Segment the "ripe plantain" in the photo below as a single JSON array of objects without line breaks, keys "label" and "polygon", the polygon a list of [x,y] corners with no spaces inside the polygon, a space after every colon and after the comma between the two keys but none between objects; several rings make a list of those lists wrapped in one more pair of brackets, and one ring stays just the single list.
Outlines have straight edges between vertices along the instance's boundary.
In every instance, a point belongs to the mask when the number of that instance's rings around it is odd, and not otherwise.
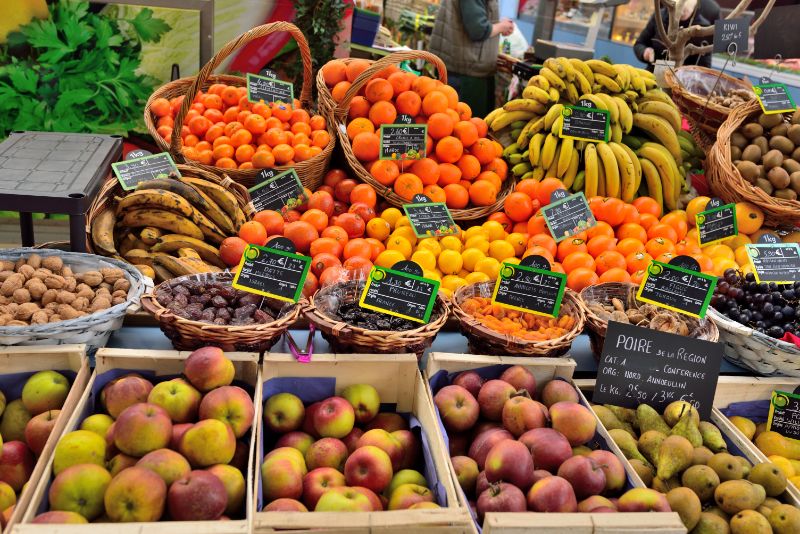
[{"label": "ripe plantain", "polygon": [[220,186],[206,180],[185,177],[187,178],[181,178],[194,187],[211,208],[207,211],[203,210],[205,215],[210,219],[224,232],[228,235],[235,234],[238,228],[235,224],[239,207],[235,197],[231,193]]},{"label": "ripe plantain", "polygon": [[121,226],[128,228],[155,227],[174,233],[181,234],[200,240],[204,238],[203,231],[193,222],[189,219],[168,211],[153,209],[140,209],[127,211],[120,222]]},{"label": "ripe plantain", "polygon": [[146,227],[141,230],[139,236],[141,241],[145,243],[146,245],[151,246],[156,244],[163,233],[159,228],[151,227]]},{"label": "ripe plantain", "polygon": [[218,249],[202,241],[188,237],[184,235],[172,234],[168,234],[161,237],[158,243],[152,247],[152,252],[157,252],[172,253],[183,248],[193,248],[205,262],[220,267],[224,269],[225,265],[220,258]]},{"label": "ripe plantain", "polygon": [[190,219],[195,211],[191,204],[185,198],[170,191],[159,189],[147,189],[145,190],[136,190],[124,197],[117,199],[115,211],[117,216],[128,210],[147,208],[171,211]]},{"label": "ripe plantain", "polygon": [[138,269],[143,275],[153,279],[157,278],[155,272],[152,266],[140,264],[134,264],[134,267]]},{"label": "ripe plantain", "polygon": [[152,267],[153,263],[154,254],[144,250],[138,249],[132,249],[123,256],[126,261],[130,263],[135,264],[147,265]]},{"label": "ripe plantain", "polygon": [[96,250],[101,254],[108,256],[118,255],[114,242],[114,232],[115,215],[112,210],[108,209],[99,214],[92,222],[91,231],[92,242]]}]

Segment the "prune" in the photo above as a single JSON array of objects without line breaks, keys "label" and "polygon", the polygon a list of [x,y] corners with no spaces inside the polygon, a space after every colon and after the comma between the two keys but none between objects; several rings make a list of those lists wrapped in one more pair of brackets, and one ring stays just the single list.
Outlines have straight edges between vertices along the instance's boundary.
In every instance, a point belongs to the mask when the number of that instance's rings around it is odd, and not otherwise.
[{"label": "prune", "polygon": [[242,319],[248,317],[252,318],[253,313],[256,311],[257,307],[253,304],[248,304],[238,308],[234,310],[234,315],[233,313],[234,320]]},{"label": "prune", "polygon": [[216,317],[215,314],[215,309],[213,308],[208,308],[204,309],[201,315],[200,320],[206,322],[213,322]]},{"label": "prune", "polygon": [[190,291],[186,286],[179,284],[174,286],[173,286],[172,290],[174,294],[179,295],[184,295],[188,297],[190,295]]},{"label": "prune", "polygon": [[205,293],[201,295],[198,295],[199,302],[204,305],[208,305],[212,298],[211,294]]},{"label": "prune", "polygon": [[253,314],[254,320],[258,323],[265,323],[270,322],[274,319],[267,312],[261,309],[257,309]]},{"label": "prune", "polygon": [[397,330],[402,331],[417,328],[418,325],[408,320],[382,313],[364,309],[354,302],[339,305],[336,315],[342,321],[355,326],[371,330]]},{"label": "prune", "polygon": [[218,296],[214,296],[211,300],[211,303],[214,307],[219,308],[223,308],[227,307],[228,303],[226,299],[220,295],[216,295]]},{"label": "prune", "polygon": [[257,307],[261,302],[263,298],[259,295],[251,293],[246,293],[238,298],[237,304],[240,306],[252,305]]},{"label": "prune", "polygon": [[178,305],[182,307],[184,307],[189,304],[188,296],[183,294],[176,294],[174,297],[173,302]]},{"label": "prune", "polygon": [[221,296],[229,300],[234,299],[237,295],[237,290],[234,288],[230,286],[222,288],[219,292],[219,296]]},{"label": "prune", "polygon": [[216,318],[219,319],[223,319],[227,321],[230,321],[231,317],[231,313],[229,312],[227,308],[217,308],[216,313]]},{"label": "prune", "polygon": [[221,318],[217,318],[213,320],[213,324],[220,325],[227,325],[228,323],[229,322],[225,319]]},{"label": "prune", "polygon": [[156,298],[159,304],[166,307],[168,304],[172,302],[173,296],[171,292],[159,291],[156,296]]},{"label": "prune", "polygon": [[253,317],[244,317],[240,318],[235,318],[231,320],[230,324],[233,325],[238,326],[242,326],[254,324],[256,322]]}]

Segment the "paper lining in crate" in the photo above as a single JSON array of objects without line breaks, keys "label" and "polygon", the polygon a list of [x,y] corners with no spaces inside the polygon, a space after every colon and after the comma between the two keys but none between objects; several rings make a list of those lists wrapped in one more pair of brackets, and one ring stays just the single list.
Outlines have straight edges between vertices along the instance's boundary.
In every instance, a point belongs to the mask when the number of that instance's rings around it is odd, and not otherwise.
[{"label": "paper lining in crate", "polygon": [[29,480],[18,495],[14,510],[5,528],[0,531],[7,533],[20,520],[27,509],[39,480],[44,472],[59,436],[66,425],[84,391],[91,372],[85,355],[86,345],[58,345],[35,347],[24,346],[0,348],[0,390],[5,396],[7,403],[20,398],[23,387],[30,376],[40,371],[54,370],[65,376],[70,382],[71,386],[48,439],[34,465]]},{"label": "paper lining in crate", "polygon": [[351,534],[428,532],[438,534],[472,533],[470,516],[459,502],[449,471],[445,449],[437,429],[432,405],[418,368],[415,354],[315,354],[308,363],[299,364],[293,355],[273,353],[265,355],[262,369],[263,401],[276,393],[287,392],[297,395],[306,403],[320,401],[341,392],[345,387],[356,384],[370,384],[378,391],[381,401],[381,411],[395,412],[408,417],[410,427],[421,440],[425,469],[423,473],[441,508],[429,509],[361,512],[264,512],[261,471],[266,446],[275,440],[261,423],[259,427],[254,493],[256,512],[254,518],[255,533],[322,531],[326,533],[339,532]]},{"label": "paper lining in crate", "polygon": [[[565,532],[585,534],[609,534],[623,532],[630,534],[685,534],[686,530],[677,513],[538,513],[534,512],[504,513],[491,512],[486,514],[482,527],[476,523],[476,529],[486,534],[504,534],[528,532],[533,526],[545,532]],[[577,389],[579,396],[579,402],[588,408],[589,403],[571,379],[576,365],[575,361],[568,358],[560,359],[439,353],[429,353],[425,377],[431,399],[439,389],[451,383],[453,378],[460,372],[473,369],[483,378],[498,378],[506,368],[516,365],[522,365],[535,376],[538,389],[551,380],[565,380]],[[621,492],[645,486],[595,414],[597,429],[594,437],[588,444],[611,452],[621,461],[626,473],[626,484]],[[452,462],[448,462],[457,491],[464,505],[468,506],[466,496],[458,484]],[[449,440],[439,417],[438,410],[434,407],[446,447],[449,451]]]},{"label": "paper lining in crate", "polygon": [[[103,387],[111,381],[128,374],[137,373],[155,383],[181,376],[188,352],[126,349],[100,349],[96,355],[96,367],[89,380],[86,388],[73,413],[59,437],[78,429],[85,418],[100,411],[97,407]],[[138,534],[144,532],[172,534],[246,534],[252,531],[252,500],[251,496],[253,460],[257,426],[261,412],[259,403],[254,401],[255,409],[251,428],[239,441],[243,442],[247,452],[246,468],[243,472],[245,480],[245,494],[242,511],[228,521],[166,521],[142,523],[104,523],[57,525],[57,532],[67,534],[107,533],[124,534]],[[44,474],[35,489],[30,505],[13,532],[17,534],[51,534],[56,531],[54,525],[30,524],[37,515],[48,510],[48,492],[52,482],[51,476],[53,460],[52,455],[46,464]],[[233,384],[243,388],[256,399],[261,397],[259,354],[230,352],[225,354],[234,364],[235,374]]]}]

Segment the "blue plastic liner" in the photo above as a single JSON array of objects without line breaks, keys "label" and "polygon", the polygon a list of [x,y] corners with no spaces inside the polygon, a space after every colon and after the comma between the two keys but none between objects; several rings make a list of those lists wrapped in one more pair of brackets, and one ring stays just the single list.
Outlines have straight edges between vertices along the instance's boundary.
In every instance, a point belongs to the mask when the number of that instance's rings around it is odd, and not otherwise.
[{"label": "blue plastic liner", "polygon": [[381,16],[377,13],[367,10],[354,8],[352,21],[351,40],[354,43],[365,46],[372,46],[380,25]]}]

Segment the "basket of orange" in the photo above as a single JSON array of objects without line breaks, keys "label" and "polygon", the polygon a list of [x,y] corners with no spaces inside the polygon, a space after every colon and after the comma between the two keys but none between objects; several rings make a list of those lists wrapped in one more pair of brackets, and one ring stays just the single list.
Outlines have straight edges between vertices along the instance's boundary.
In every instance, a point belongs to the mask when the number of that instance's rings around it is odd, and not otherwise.
[{"label": "basket of orange", "polygon": [[[446,68],[438,56],[422,51],[404,51],[391,54],[377,61],[359,63],[334,60],[322,67],[321,74],[335,104],[332,116],[344,155],[354,174],[363,181],[370,184],[391,204],[398,207],[410,202],[416,194],[424,194],[436,202],[446,202],[455,221],[480,219],[499,210],[505,198],[513,188],[506,163],[502,158],[502,146],[488,136],[488,126],[483,119],[475,117],[467,104],[459,101],[457,92],[447,84]],[[405,159],[381,159],[381,125],[397,124],[403,115],[414,123],[427,125],[427,142],[424,150],[410,152]],[[439,80],[405,71],[396,66],[403,61],[423,59],[436,67]]]},{"label": "basket of orange", "polygon": [[491,297],[496,281],[487,281],[460,287],[454,294],[451,304],[455,316],[459,321],[461,332],[468,339],[470,352],[474,354],[505,355],[516,355],[538,357],[557,357],[565,355],[571,346],[573,340],[582,332],[585,320],[585,315],[576,293],[566,289],[557,318],[515,310],[493,303]]},{"label": "basket of orange", "polygon": [[[277,22],[256,27],[226,44],[200,71],[197,76],[183,78],[167,83],[152,94],[145,107],[144,118],[148,129],[157,144],[178,162],[214,172],[222,170],[234,180],[248,187],[256,184],[260,169],[271,168],[282,171],[294,168],[306,189],[315,190],[328,168],[335,141],[331,125],[322,115],[314,114],[312,107],[312,75],[311,56],[306,39],[297,27],[287,22]],[[303,80],[300,97],[292,102],[252,102],[248,99],[247,80],[239,76],[213,74],[214,70],[232,53],[253,41],[278,32],[289,32],[297,42],[303,65]]]}]

